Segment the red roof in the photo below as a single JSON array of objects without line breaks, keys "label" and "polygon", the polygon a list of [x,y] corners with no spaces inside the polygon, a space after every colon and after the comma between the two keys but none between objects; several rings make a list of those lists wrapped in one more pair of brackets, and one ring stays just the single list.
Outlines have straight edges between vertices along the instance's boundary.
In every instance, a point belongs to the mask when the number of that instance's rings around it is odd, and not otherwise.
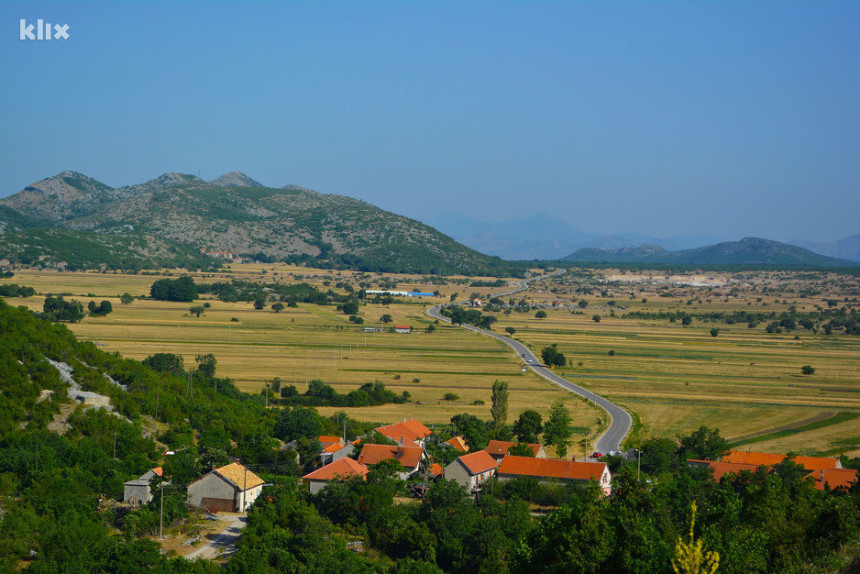
[{"label": "red roof", "polygon": [[458,459],[469,471],[473,475],[475,475],[497,468],[498,464],[496,460],[491,457],[484,449],[470,454],[460,456]]},{"label": "red roof", "polygon": [[808,476],[814,478],[816,482],[816,489],[823,490],[826,486],[833,490],[849,490],[857,481],[857,477],[858,471],[854,469],[825,469],[811,472]]},{"label": "red roof", "polygon": [[[509,449],[519,443],[514,442],[495,440],[491,440],[486,449],[489,454],[496,456],[504,456],[508,454]],[[540,444],[528,443],[528,445],[533,451],[536,457],[541,447]]]},{"label": "red roof", "polygon": [[319,442],[325,445],[335,443],[342,443],[341,437],[335,436],[322,435],[317,438]]},{"label": "red roof", "polygon": [[343,479],[347,479],[356,476],[365,477],[369,471],[365,465],[361,464],[350,458],[345,457],[320,468],[302,477],[304,479],[326,481],[338,478]]},{"label": "red roof", "polygon": [[403,467],[411,470],[417,467],[423,452],[423,448],[414,446],[404,446],[388,445],[368,444],[363,447],[358,459],[358,462],[365,465],[372,465],[385,460],[389,460],[393,459],[398,460]]},{"label": "red roof", "polygon": [[152,470],[155,474],[159,476],[163,476],[163,468],[160,466],[152,469]]},{"label": "red roof", "polygon": [[441,475],[444,471],[442,466],[438,463],[433,463],[429,468],[429,474],[433,476],[434,477]]},{"label": "red roof", "polygon": [[408,330],[412,328],[408,325],[394,325],[395,329],[404,329]]},{"label": "red roof", "polygon": [[744,470],[754,472],[762,465],[758,465],[746,463],[736,463],[716,461],[694,460],[689,460],[688,462],[698,465],[705,465],[709,467],[713,470],[713,476],[714,480],[718,481],[727,474],[738,474]]},{"label": "red roof", "polygon": [[606,468],[606,464],[599,462],[576,462],[572,460],[546,459],[508,455],[501,462],[497,474],[501,475],[530,476],[540,478],[551,478],[571,480],[587,480],[591,479],[600,480]]},{"label": "red roof", "polygon": [[[781,463],[787,456],[784,454],[777,454],[758,452],[749,452],[732,450],[720,460],[723,462],[746,464],[752,464],[756,466],[772,466]],[[801,456],[794,457],[794,462],[802,466],[809,471],[817,470],[836,469],[840,459],[832,458]]]},{"label": "red roof", "polygon": [[333,453],[338,451],[347,446],[339,443],[333,443],[328,445],[321,451],[324,453]]},{"label": "red roof", "polygon": [[469,449],[462,437],[456,436],[443,443],[448,444],[457,450],[461,452],[468,452]]},{"label": "red roof", "polygon": [[418,421],[414,419],[410,419],[390,425],[377,428],[376,431],[400,444],[414,443],[431,435],[433,433],[428,428]]}]

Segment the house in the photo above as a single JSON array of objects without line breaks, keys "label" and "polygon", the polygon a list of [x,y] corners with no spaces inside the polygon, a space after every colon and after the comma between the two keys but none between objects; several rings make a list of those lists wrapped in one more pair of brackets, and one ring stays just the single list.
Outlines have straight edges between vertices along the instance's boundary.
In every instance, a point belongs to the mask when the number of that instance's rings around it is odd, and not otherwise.
[{"label": "house", "polygon": [[411,326],[407,325],[395,325],[394,328],[394,332],[396,333],[400,333],[407,334],[411,332]]},{"label": "house", "polygon": [[245,512],[253,503],[261,492],[264,481],[255,474],[239,463],[233,463],[215,469],[200,479],[191,483],[188,487],[188,499],[190,504],[200,507],[222,512]]},{"label": "house", "polygon": [[530,477],[537,478],[540,482],[553,481],[559,481],[577,483],[586,483],[594,479],[603,491],[604,495],[611,495],[611,474],[606,464],[601,462],[578,462],[571,460],[525,457],[509,455],[503,458],[496,474],[500,481],[510,480],[521,477]]},{"label": "house", "polygon": [[323,465],[329,464],[335,461],[351,455],[355,449],[352,443],[345,443],[340,437],[323,435],[318,437],[318,441],[322,444],[323,449],[320,455],[320,460]]},{"label": "house", "polygon": [[471,303],[472,307],[480,307],[482,306],[482,302],[481,299],[477,298],[473,298]]},{"label": "house", "polygon": [[410,446],[367,444],[362,449],[357,461],[366,466],[370,466],[386,460],[397,460],[403,469],[398,475],[403,481],[418,472],[421,460],[428,458],[423,448],[418,446]]},{"label": "house", "polygon": [[12,267],[11,263],[8,259],[4,258],[0,260],[0,271],[11,271]]},{"label": "house", "polygon": [[[787,458],[787,454],[776,454],[760,452],[742,451],[730,450],[729,453],[721,458],[721,462],[748,464],[752,464],[756,466],[772,466],[778,464]],[[810,471],[816,470],[837,469],[842,469],[840,459],[836,458],[800,456],[796,456],[793,461]]]},{"label": "house", "polygon": [[124,490],[123,501],[134,506],[143,505],[148,504],[153,498],[150,486],[151,479],[155,476],[163,476],[163,471],[162,467],[157,467],[148,471],[138,478],[124,483]]},{"label": "house", "polygon": [[[688,465],[710,468],[713,474],[713,479],[719,481],[727,474],[738,474],[743,471],[755,472],[758,468],[763,467],[770,471],[772,467],[783,462],[787,458],[787,454],[775,454],[771,453],[736,451],[732,450],[719,461],[699,460],[688,460]],[[801,466],[808,472],[807,477],[813,479],[815,488],[821,490],[828,488],[834,490],[848,490],[858,481],[857,470],[842,468],[841,462],[838,458],[798,456],[791,459],[797,464]]]},{"label": "house", "polygon": [[[516,446],[518,443],[506,441],[495,440],[491,440],[485,450],[494,458],[499,461],[509,454],[510,448]],[[535,458],[548,458],[542,445],[534,443],[527,443],[533,452]]]},{"label": "house", "polygon": [[361,464],[350,458],[341,458],[316,470],[302,477],[303,482],[308,488],[311,494],[316,494],[327,486],[328,482],[334,480],[346,480],[356,477],[360,477],[365,480],[369,470],[365,465]]},{"label": "house", "polygon": [[428,469],[428,473],[431,479],[435,479],[440,476],[444,475],[444,468],[438,463],[432,463]]},{"label": "house", "polygon": [[432,434],[432,431],[415,419],[404,420],[394,424],[376,428],[375,431],[392,440],[401,445],[411,445],[424,446],[424,440]]},{"label": "house", "polygon": [[473,453],[460,456],[445,468],[445,477],[449,480],[453,480],[471,492],[480,489],[481,485],[494,475],[497,469],[498,465],[497,461],[484,450],[480,450]]},{"label": "house", "polygon": [[461,452],[465,453],[469,451],[469,448],[462,436],[456,436],[446,441],[441,444],[447,445]]}]

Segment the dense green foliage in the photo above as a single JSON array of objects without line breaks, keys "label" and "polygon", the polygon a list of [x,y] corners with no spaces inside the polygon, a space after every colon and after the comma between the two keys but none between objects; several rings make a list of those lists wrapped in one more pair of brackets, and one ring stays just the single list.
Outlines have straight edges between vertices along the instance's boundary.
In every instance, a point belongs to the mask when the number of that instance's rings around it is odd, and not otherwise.
[{"label": "dense green foliage", "polygon": [[194,247],[165,238],[157,238],[137,232],[101,233],[53,228],[47,228],[16,231],[0,235],[0,241],[4,246],[4,256],[16,264],[36,266],[65,264],[65,268],[71,271],[87,269],[106,269],[134,271],[164,267],[175,268],[200,269],[220,266],[218,261],[202,254]]},{"label": "dense green foliage", "polygon": [[405,403],[409,397],[409,393],[405,391],[400,396],[384,387],[384,383],[365,383],[361,387],[346,394],[339,393],[330,386],[319,380],[311,380],[305,394],[300,394],[294,385],[282,387],[280,391],[280,404],[288,405],[352,407],[374,406],[392,403]]},{"label": "dense green foliage", "polygon": [[190,302],[197,298],[198,294],[198,289],[192,277],[184,276],[176,279],[170,279],[166,278],[155,281],[151,286],[150,293],[152,298],[158,300],[181,302]]},{"label": "dense green foliage", "polygon": [[35,295],[36,292],[34,288],[29,286],[20,286],[16,284],[2,284],[0,287],[0,297],[29,297]]},{"label": "dense green foliage", "polygon": [[48,320],[60,322],[78,322],[84,318],[84,313],[82,304],[75,300],[67,301],[61,296],[57,297],[47,296],[43,305],[43,312],[42,316]]}]

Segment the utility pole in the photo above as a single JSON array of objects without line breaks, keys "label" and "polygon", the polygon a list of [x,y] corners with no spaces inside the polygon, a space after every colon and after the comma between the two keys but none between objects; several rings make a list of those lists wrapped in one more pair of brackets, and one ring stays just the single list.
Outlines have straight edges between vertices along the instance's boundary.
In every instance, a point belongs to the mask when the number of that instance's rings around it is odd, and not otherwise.
[{"label": "utility pole", "polygon": [[160,490],[161,494],[160,503],[160,512],[159,533],[159,539],[163,539],[163,508],[164,486],[163,480],[160,484]]},{"label": "utility pole", "polygon": [[118,432],[114,431],[113,436],[114,440],[113,441],[113,458],[116,459],[116,445],[117,433]]},{"label": "utility pole", "polygon": [[267,382],[265,389],[266,387],[265,409],[266,408],[268,407],[268,395],[269,385]]},{"label": "utility pole", "polygon": [[637,480],[638,482],[640,478],[641,458],[641,448],[637,448]]},{"label": "utility pole", "polygon": [[247,466],[243,465],[244,471],[243,491],[242,500],[242,507],[241,511],[244,512],[246,511],[246,507],[247,485],[247,471],[248,473]]}]

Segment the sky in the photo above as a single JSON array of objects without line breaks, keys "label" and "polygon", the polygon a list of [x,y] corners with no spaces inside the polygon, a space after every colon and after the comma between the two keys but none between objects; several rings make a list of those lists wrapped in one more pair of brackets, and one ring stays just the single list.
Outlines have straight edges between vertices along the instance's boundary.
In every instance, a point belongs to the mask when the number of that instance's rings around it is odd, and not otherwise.
[{"label": "sky", "polygon": [[[295,183],[321,192],[347,195],[420,220],[451,211],[492,222],[546,212],[591,233],[637,232],[662,237],[699,233],[734,239],[745,236],[826,241],[860,233],[860,2],[736,2],[70,2],[0,2],[0,198],[64,170],[76,170],[114,187],[144,182],[170,170],[210,179],[237,169],[271,187]],[[39,20],[68,25],[68,40],[20,40],[20,20]]]}]

